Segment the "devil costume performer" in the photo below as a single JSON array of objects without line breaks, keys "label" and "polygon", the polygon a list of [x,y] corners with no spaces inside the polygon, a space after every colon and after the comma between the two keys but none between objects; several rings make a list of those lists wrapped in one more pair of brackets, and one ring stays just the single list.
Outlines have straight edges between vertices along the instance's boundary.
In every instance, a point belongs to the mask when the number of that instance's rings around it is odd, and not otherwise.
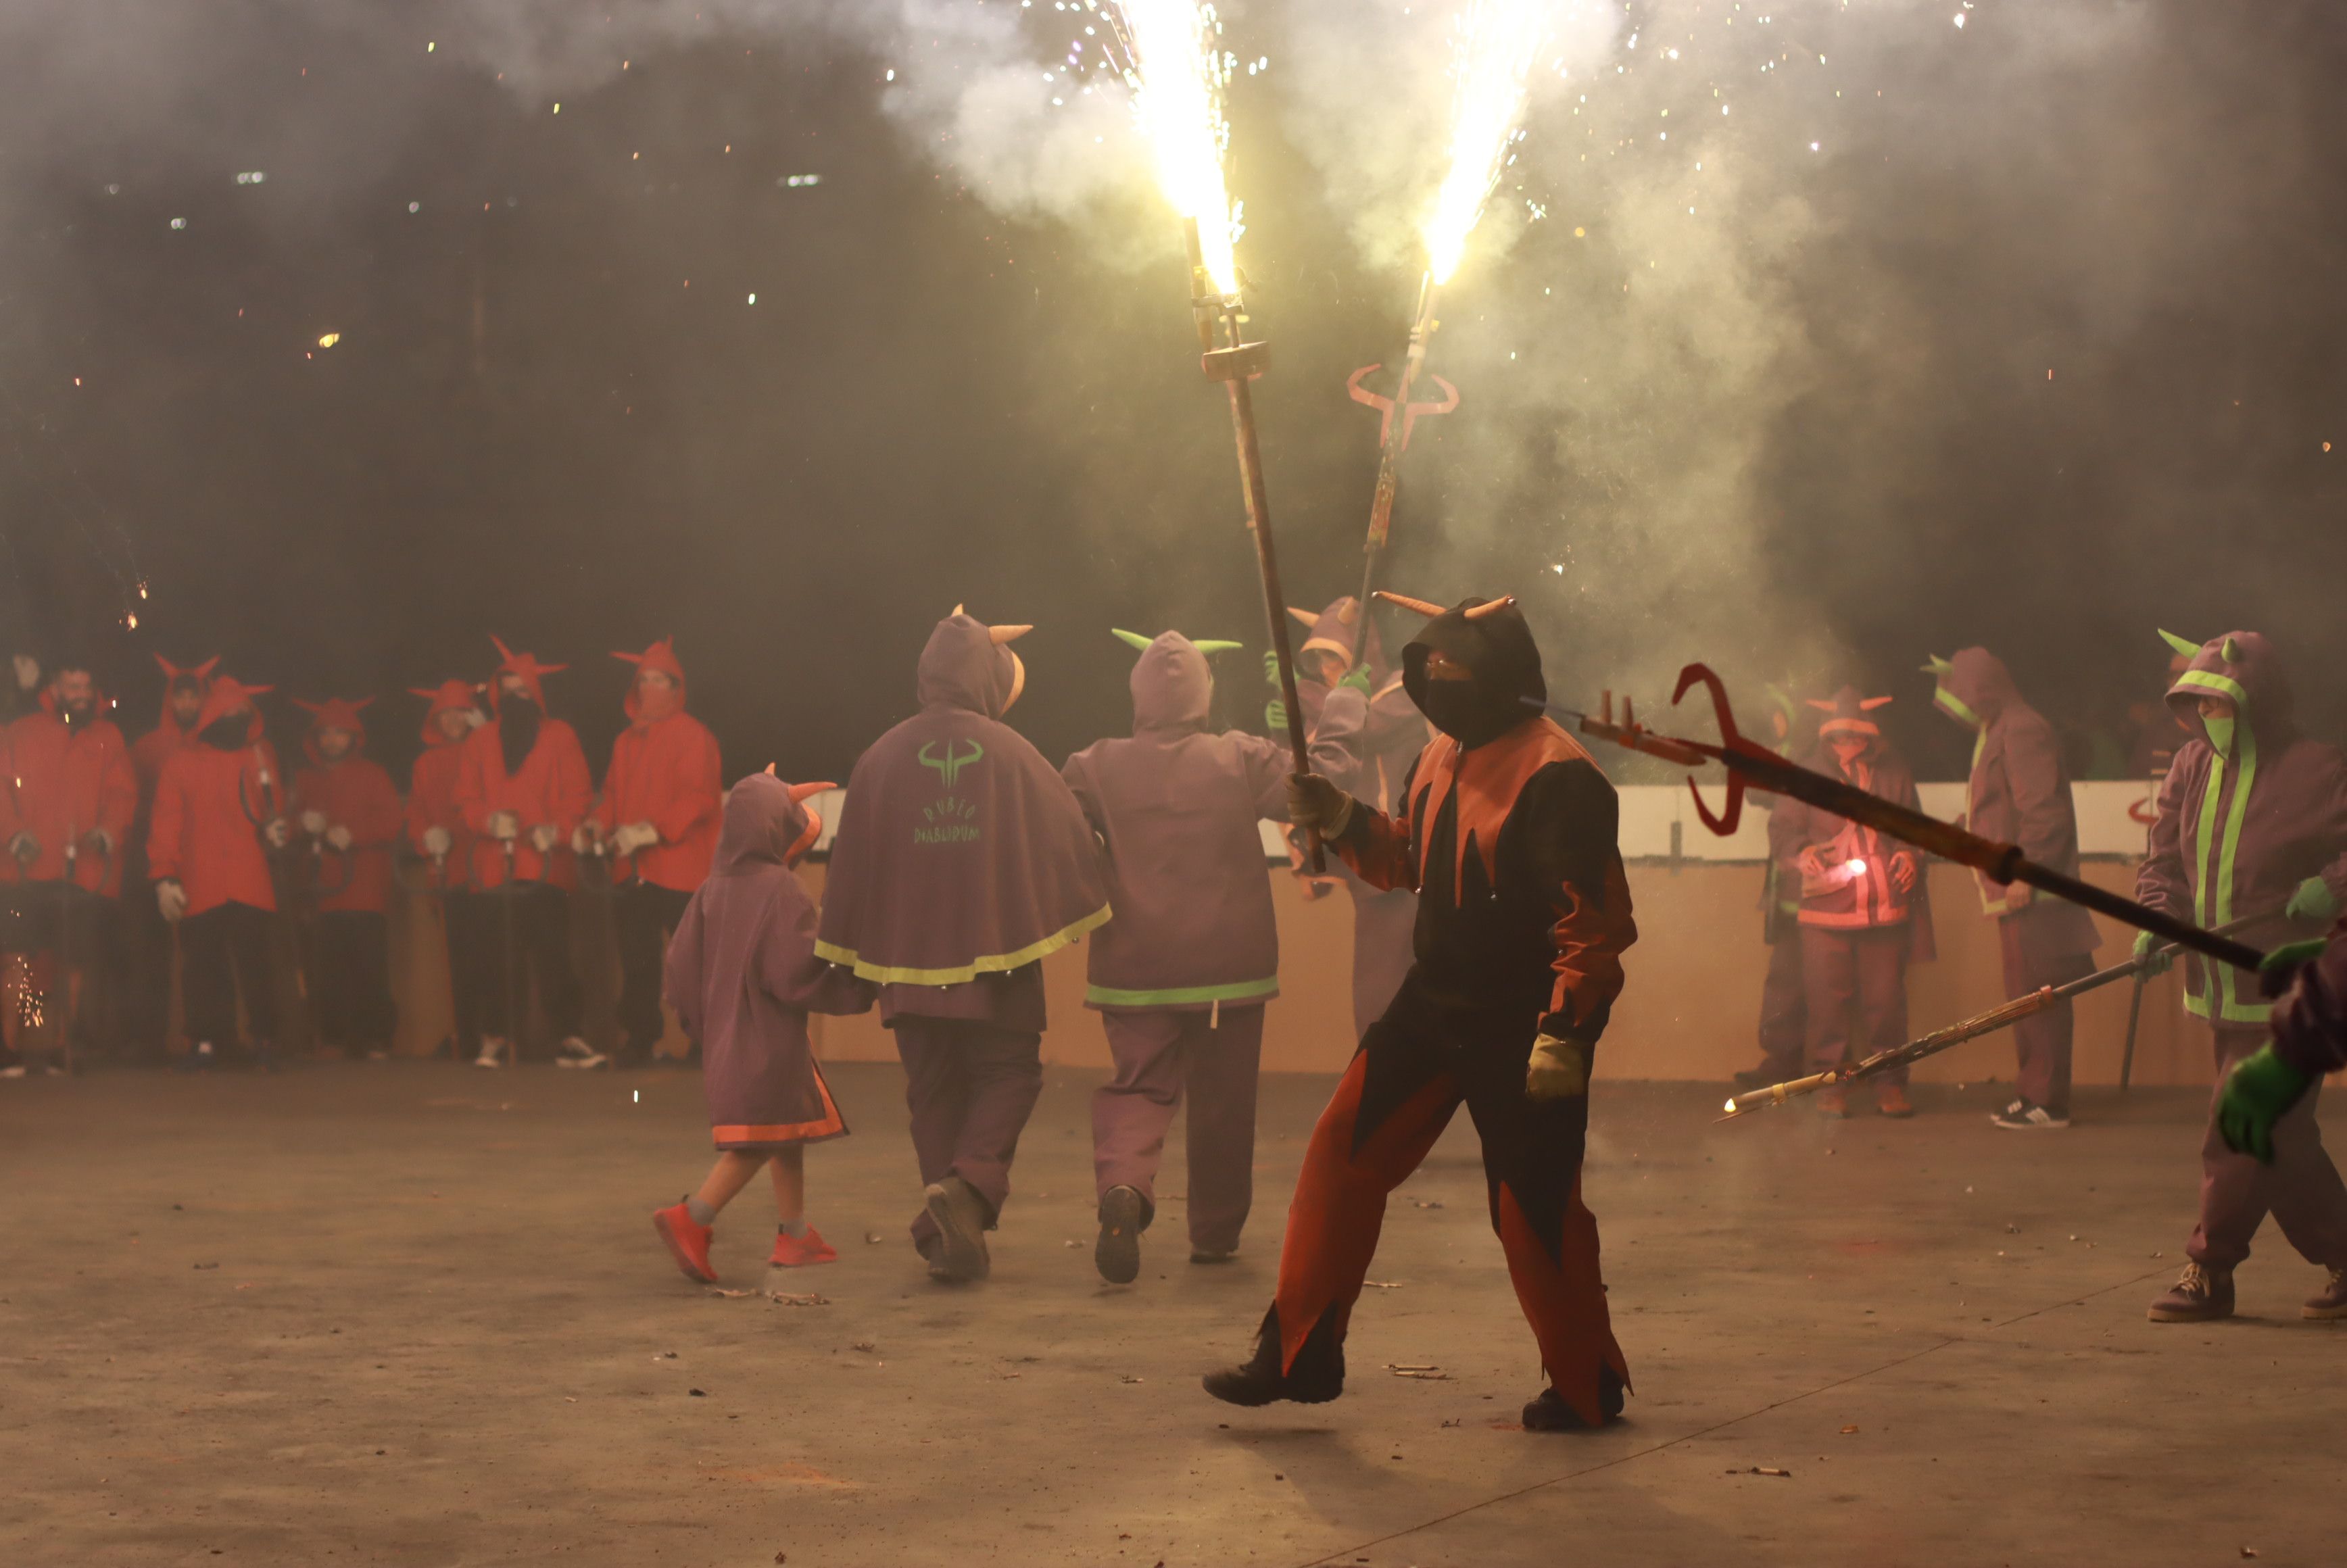
[{"label": "devil costume performer", "polygon": [[1064,781],[1022,736],[999,721],[1022,690],[1025,670],[1009,646],[1027,627],[989,627],[958,610],[933,630],[917,666],[918,713],[886,733],[856,762],[830,857],[817,952],[879,987],[883,1024],[893,1030],[907,1073],[912,1133],[927,1204],[911,1227],[916,1245],[940,1280],[981,1279],[989,1268],[983,1232],[993,1226],[1009,1192],[1009,1167],[1040,1086],[1040,1040],[1046,1017],[1040,961],[1110,918],[1092,829]]},{"label": "devil costume performer", "polygon": [[[2242,630],[2201,644],[2168,639],[2191,659],[2167,695],[2169,708],[2192,733],[2179,747],[2159,793],[2149,853],[2140,869],[2135,896],[2148,906],[2209,927],[2278,910],[2288,919],[2259,933],[2313,937],[2347,904],[2347,762],[2337,748],[2298,733],[2286,674],[2266,638]],[[2347,1313],[2347,1190],[2321,1141],[2316,1080],[2270,1130],[2270,1164],[2228,1148],[2214,1115],[2203,1140],[2199,1219],[2186,1249],[2190,1262],[2175,1287],[2149,1307],[2153,1321],[2203,1321],[2232,1314],[2233,1274],[2269,1211],[2301,1256],[2330,1271],[2329,1286],[2307,1305],[2318,1316]],[[2270,1009],[2250,976],[2187,956],[2186,1007],[2209,1022],[2220,1096],[2230,1068],[2257,1053],[2268,1036]]]},{"label": "devil costume performer", "polygon": [[1278,938],[1258,822],[1286,817],[1286,753],[1270,740],[1236,732],[1211,735],[1205,729],[1214,686],[1205,654],[1241,646],[1233,642],[1195,643],[1172,630],[1153,641],[1117,631],[1142,653],[1129,678],[1134,710],[1132,738],[1103,740],[1071,757],[1063,774],[1100,840],[1110,903],[1118,915],[1090,941],[1087,1005],[1102,1011],[1116,1075],[1093,1094],[1094,1163],[1101,1228],[1094,1261],[1105,1279],[1130,1284],[1140,1269],[1138,1237],[1155,1215],[1154,1182],[1167,1127],[1188,1089],[1188,1214],[1193,1261],[1220,1262],[1235,1253],[1251,1204],[1257,1080],[1265,1004],[1277,993]]},{"label": "devil costume performer", "polygon": [[1594,1219],[1581,1199],[1589,1064],[1623,982],[1621,957],[1637,935],[1617,845],[1614,790],[1576,740],[1523,702],[1546,695],[1538,651],[1513,600],[1469,600],[1436,617],[1403,651],[1406,689],[1440,733],[1423,751],[1391,816],[1305,774],[1291,791],[1299,820],[1326,833],[1332,845],[1371,886],[1417,887],[1416,961],[1389,1009],[1371,1027],[1313,1133],[1291,1210],[1276,1292],[1251,1362],[1208,1377],[1206,1390],[1227,1402],[1325,1401],[1341,1393],[1345,1331],[1374,1251],[1388,1194],[1419,1166],[1462,1102],[1482,1138],[1491,1217],[1552,1386],[1523,1410],[1528,1427],[1594,1427],[1619,1412],[1630,1377],[1610,1327]]},{"label": "devil costume performer", "polygon": [[[2079,852],[2075,809],[2059,739],[2052,725],[2023,700],[2004,665],[1985,649],[1969,648],[1924,667],[1938,678],[1933,702],[1941,711],[1978,733],[1968,784],[1965,825],[1972,832],[2002,843],[2017,844],[2030,859],[2066,876],[2077,876]],[[2061,899],[2037,897],[2026,884],[2000,885],[1977,873],[1983,912],[1997,923],[2005,988],[2009,999],[2081,979],[2091,971],[2098,936],[2086,909]],[[1992,1119],[2010,1130],[2055,1129],[2069,1125],[2074,1008],[2066,999],[2014,1024],[2019,1098]]]},{"label": "devil costume performer", "polygon": [[[366,737],[361,711],[373,701],[335,699],[323,703],[296,702],[313,717],[302,748],[310,764],[296,774],[293,785],[293,814],[311,840],[314,920],[309,936],[313,1001],[320,1043],[355,1056],[387,1056],[398,1019],[389,985],[387,910],[392,884],[392,852],[405,828],[405,809],[387,770],[363,753]],[[331,728],[349,734],[348,749],[336,758],[323,750],[321,736]]]},{"label": "devil costume performer", "polygon": [[[123,1041],[134,1059],[153,1062],[163,1059],[171,1025],[172,948],[170,930],[151,897],[121,899],[119,909],[124,970],[117,989]],[[166,681],[158,724],[131,744],[130,756],[138,791],[137,809],[123,856],[126,884],[136,887],[149,882],[146,854],[154,800],[163,767],[172,754],[195,743],[195,724],[217,657],[183,668],[159,655],[155,658]]]},{"label": "devil costume performer", "polygon": [[477,1047],[488,989],[498,982],[496,916],[468,885],[475,842],[457,794],[464,764],[465,743],[482,720],[475,687],[454,677],[436,688],[410,688],[411,694],[425,698],[430,705],[421,729],[424,748],[414,761],[407,805],[407,845],[425,864],[428,886],[439,902],[452,1003],[452,1051],[460,1059]]}]

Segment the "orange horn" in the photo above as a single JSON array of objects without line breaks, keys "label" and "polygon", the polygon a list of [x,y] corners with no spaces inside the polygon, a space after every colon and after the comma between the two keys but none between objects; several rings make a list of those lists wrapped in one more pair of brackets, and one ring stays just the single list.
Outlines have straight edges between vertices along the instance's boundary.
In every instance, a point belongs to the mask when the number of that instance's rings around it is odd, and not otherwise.
[{"label": "orange horn", "polygon": [[1307,628],[1317,625],[1317,618],[1315,614],[1294,606],[1287,606],[1287,612],[1294,618]]},{"label": "orange horn", "polygon": [[1374,591],[1373,597],[1391,604],[1432,618],[1447,613],[1444,608],[1425,600],[1380,589]]},{"label": "orange horn", "polygon": [[766,776],[778,778],[776,763],[770,762],[764,770]]},{"label": "orange horn", "polygon": [[989,628],[989,640],[997,646],[1012,642],[1033,630],[1032,624],[996,625]]},{"label": "orange horn", "polygon": [[1471,620],[1481,619],[1489,615],[1510,607],[1515,603],[1515,596],[1508,595],[1469,609],[1465,611],[1466,618]]},{"label": "orange horn", "polygon": [[835,783],[825,781],[799,784],[789,786],[790,796],[795,802],[802,802],[825,792],[838,787]]}]

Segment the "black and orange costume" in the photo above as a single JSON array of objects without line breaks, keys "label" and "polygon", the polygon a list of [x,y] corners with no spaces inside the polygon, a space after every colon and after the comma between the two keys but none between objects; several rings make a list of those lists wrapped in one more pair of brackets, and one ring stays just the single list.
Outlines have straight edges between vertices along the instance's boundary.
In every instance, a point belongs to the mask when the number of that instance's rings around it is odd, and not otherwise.
[{"label": "black and orange costume", "polygon": [[1439,733],[1417,760],[1393,816],[1315,779],[1298,779],[1297,803],[1366,883],[1419,890],[1413,966],[1391,1005],[1371,1027],[1314,1132],[1291,1208],[1276,1292],[1252,1362],[1205,1380],[1215,1397],[1241,1404],[1333,1399],[1342,1389],[1342,1341],[1375,1248],[1387,1195],[1419,1165],[1463,1102],[1482,1140],[1491,1215],[1553,1388],[1525,1410],[1528,1426],[1595,1426],[1619,1411],[1629,1375],[1610,1327],[1595,1222],[1580,1194],[1589,1062],[1623,982],[1621,956],[1636,937],[1617,840],[1614,787],[1572,735],[1522,702],[1545,696],[1538,651],[1514,602],[1470,600],[1433,620],[1402,654],[1406,689]]}]

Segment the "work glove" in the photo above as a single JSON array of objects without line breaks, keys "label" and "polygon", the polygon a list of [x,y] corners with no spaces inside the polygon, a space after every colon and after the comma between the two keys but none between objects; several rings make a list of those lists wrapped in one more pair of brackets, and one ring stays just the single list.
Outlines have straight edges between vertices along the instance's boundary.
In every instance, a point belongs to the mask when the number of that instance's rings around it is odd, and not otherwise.
[{"label": "work glove", "polygon": [[488,831],[491,836],[501,841],[512,841],[519,836],[520,825],[518,815],[511,811],[500,811],[492,813],[488,820]]},{"label": "work glove", "polygon": [[1911,892],[1917,884],[1918,869],[1913,856],[1903,853],[1892,855],[1891,865],[1891,876],[1894,886],[1901,894]]},{"label": "work glove", "polygon": [[2274,1160],[2272,1135],[2275,1125],[2306,1092],[2312,1079],[2280,1058],[2270,1041],[2239,1062],[2228,1073],[2218,1102],[2217,1127],[2228,1148],[2270,1165]]},{"label": "work glove", "polygon": [[1589,1047],[1581,1041],[1543,1034],[1537,1036],[1529,1056],[1525,1087],[1528,1097],[1536,1102],[1549,1102],[1586,1096],[1588,1085]]},{"label": "work glove", "polygon": [[2340,902],[2321,877],[2308,877],[2295,888],[2284,908],[2285,915],[2291,919],[2329,923],[2338,917],[2341,907]]},{"label": "work glove", "polygon": [[2139,931],[2133,947],[2132,956],[2146,979],[2164,973],[2172,966],[2173,953],[2156,951],[2160,940],[2153,932]]},{"label": "work glove", "polygon": [[1341,835],[1351,820],[1356,804],[1354,798],[1321,775],[1307,773],[1288,775],[1288,799],[1291,823],[1309,832],[1317,831],[1324,840]]},{"label": "work glove", "polygon": [[323,812],[313,809],[303,811],[301,815],[300,821],[302,831],[313,837],[323,835],[327,830],[328,819]]},{"label": "work glove", "polygon": [[2005,896],[2005,907],[2008,913],[2017,913],[2028,907],[2034,900],[2035,890],[2024,883],[2015,882],[2008,886]]},{"label": "work glove", "polygon": [[292,834],[292,825],[282,816],[271,819],[261,829],[264,841],[272,847],[282,849],[290,843]]},{"label": "work glove", "polygon": [[451,834],[444,827],[435,825],[426,828],[422,836],[423,846],[428,855],[436,858],[444,858],[450,853],[453,844]]},{"label": "work glove", "polygon": [[155,889],[159,915],[167,923],[176,923],[185,915],[188,906],[188,897],[181,884],[175,879],[163,879],[156,883]]},{"label": "work glove", "polygon": [[593,824],[582,824],[573,830],[570,839],[570,847],[573,854],[582,857],[589,856],[596,851],[597,831]]},{"label": "work glove", "polygon": [[532,846],[541,855],[550,853],[561,838],[559,830],[553,824],[541,823],[531,827],[529,836]]},{"label": "work glove", "polygon": [[1287,727],[1287,713],[1284,700],[1275,698],[1266,703],[1264,712],[1266,732],[1276,737],[1286,734]]},{"label": "work glove", "polygon": [[327,829],[323,836],[328,845],[336,851],[347,853],[351,849],[354,841],[352,833],[346,826],[336,825]]},{"label": "work glove", "polygon": [[103,827],[94,829],[86,836],[85,844],[99,856],[110,857],[115,852],[115,840],[110,832]]},{"label": "work glove", "polygon": [[2267,999],[2278,999],[2288,992],[2296,979],[2300,968],[2320,958],[2328,945],[2323,938],[2282,944],[2268,953],[2260,965],[2259,977],[2260,989]]},{"label": "work glove", "polygon": [[1355,667],[1337,682],[1338,687],[1349,687],[1361,692],[1366,696],[1370,695],[1371,686],[1368,666],[1365,663]]},{"label": "work glove", "polygon": [[615,852],[623,856],[632,855],[641,850],[656,845],[661,841],[658,828],[647,822],[639,822],[620,826],[613,835],[612,845]]},{"label": "work glove", "polygon": [[39,856],[40,845],[37,837],[29,831],[20,830],[8,840],[8,852],[15,859],[23,864],[28,864]]}]

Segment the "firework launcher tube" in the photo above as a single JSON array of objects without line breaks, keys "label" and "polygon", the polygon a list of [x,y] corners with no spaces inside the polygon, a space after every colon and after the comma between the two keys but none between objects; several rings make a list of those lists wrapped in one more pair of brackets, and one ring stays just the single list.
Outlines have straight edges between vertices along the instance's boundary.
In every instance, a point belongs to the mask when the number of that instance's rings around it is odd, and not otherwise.
[{"label": "firework launcher tube", "polygon": [[[1891,1068],[1910,1064],[1971,1040],[2002,1030],[2065,1000],[2123,979],[2139,979],[2149,970],[2147,961],[2131,958],[2058,987],[2045,987],[1846,1067],[1758,1089],[1727,1101],[1723,1122],[1826,1088],[1875,1076]],[[2220,936],[2280,917],[2280,910],[2239,918],[2209,934]],[[2155,956],[2166,957],[2180,949],[2178,944],[2164,943],[2155,949]]]},{"label": "firework launcher tube", "polygon": [[1995,842],[1794,764],[1737,733],[1723,687],[1708,667],[1694,663],[1682,670],[1675,702],[1699,682],[1712,692],[1723,739],[1718,744],[1658,735],[1638,724],[1626,701],[1622,723],[1614,723],[1610,692],[1597,718],[1526,697],[1526,704],[1575,721],[1583,733],[1688,767],[1717,760],[1730,771],[1727,805],[1716,815],[1690,779],[1698,815],[1714,833],[1724,837],[1735,832],[1747,786],[1785,795],[1907,843],[1938,857],[1970,866],[2001,886],[2018,881],[2153,934],[2176,946],[2247,971],[2256,970],[2265,956],[2260,950],[2028,859],[2017,845]]},{"label": "firework launcher tube", "polygon": [[1388,541],[1392,510],[1399,482],[1398,466],[1410,427],[1410,399],[1417,381],[1424,368],[1429,342],[1436,324],[1434,317],[1440,289],[1430,271],[1421,276],[1420,290],[1404,361],[1388,415],[1364,549],[1365,559],[1361,590],[1358,600],[1366,618],[1376,565]]}]

